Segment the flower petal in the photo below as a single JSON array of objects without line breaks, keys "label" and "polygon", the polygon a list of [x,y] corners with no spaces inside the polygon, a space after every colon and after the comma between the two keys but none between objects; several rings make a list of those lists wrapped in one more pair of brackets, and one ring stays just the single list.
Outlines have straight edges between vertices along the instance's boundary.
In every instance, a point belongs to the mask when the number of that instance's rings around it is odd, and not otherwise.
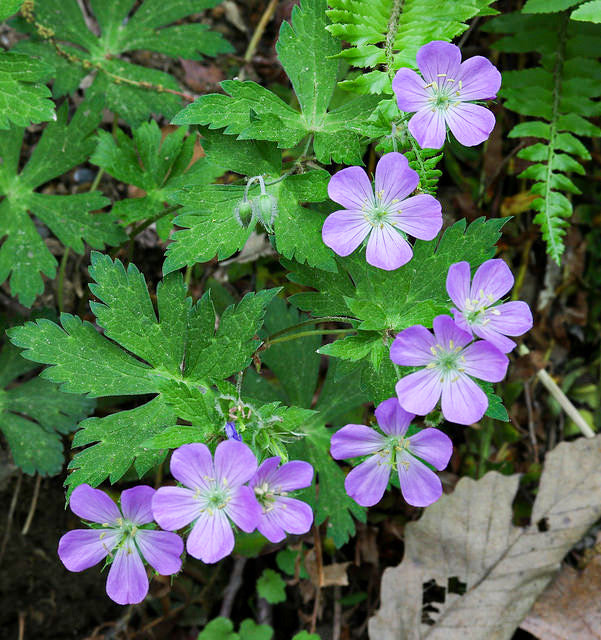
[{"label": "flower petal", "polygon": [[366,255],[367,262],[371,265],[389,271],[394,270],[410,261],[413,255],[412,248],[399,232],[389,224],[384,224],[380,226],[373,227],[368,241]]},{"label": "flower petal", "polygon": [[154,518],[161,528],[174,531],[181,528],[193,521],[200,515],[202,509],[202,505],[196,497],[194,491],[185,488],[177,487],[160,487],[153,496],[152,503],[153,514]]},{"label": "flower petal", "polygon": [[372,227],[366,219],[363,211],[355,210],[339,210],[329,215],[324,222],[322,229],[322,238],[324,243],[340,256],[346,256],[351,254],[364,240],[369,234]]},{"label": "flower petal", "polygon": [[397,103],[400,110],[406,112],[415,112],[428,106],[430,97],[427,89],[425,89],[426,82],[413,70],[406,68],[402,68],[396,74],[392,82],[392,87],[397,99]]},{"label": "flower petal", "polygon": [[262,513],[261,517],[257,526],[258,531],[266,538],[270,541],[274,543],[280,542],[285,539],[287,534],[273,516],[273,512],[271,510],[270,512]]},{"label": "flower petal", "polygon": [[402,436],[406,433],[408,427],[415,415],[405,411],[400,405],[397,396],[386,400],[379,404],[375,411],[376,418],[380,427],[384,433],[389,435]]},{"label": "flower petal", "polygon": [[437,429],[431,428],[427,428],[420,431],[408,439],[411,454],[419,457],[439,470],[445,469],[449,461],[453,451],[453,447],[451,439],[444,433]]},{"label": "flower petal", "polygon": [[495,125],[495,116],[490,110],[482,106],[470,103],[454,103],[445,113],[445,118],[448,125],[458,142],[465,146],[475,146],[487,140]]},{"label": "flower petal", "polygon": [[425,415],[429,413],[433,410],[441,395],[442,385],[439,372],[432,369],[423,369],[423,370],[410,374],[398,381],[395,388],[401,407],[406,410],[417,415]]},{"label": "flower petal", "polygon": [[205,510],[198,519],[187,540],[186,547],[189,554],[205,563],[210,564],[217,562],[231,553],[234,547],[234,535],[228,519],[223,510],[217,509],[210,512]]},{"label": "flower petal", "polygon": [[457,347],[463,347],[471,342],[472,338],[471,334],[460,329],[451,317],[446,315],[439,315],[434,319],[433,324],[434,334],[436,338],[436,342],[446,350],[452,350]]},{"label": "flower petal", "polygon": [[467,374],[489,382],[499,382],[505,378],[509,361],[507,356],[494,346],[486,341],[476,341],[461,352],[462,366]]},{"label": "flower petal", "polygon": [[69,571],[78,572],[93,566],[109,554],[122,537],[122,532],[118,529],[77,529],[64,534],[60,539],[58,549],[58,555],[65,566]]},{"label": "flower petal", "polygon": [[424,366],[430,363],[435,357],[431,349],[436,345],[436,340],[430,331],[421,325],[415,325],[400,332],[395,338],[391,346],[390,353],[390,357],[392,361],[399,365],[406,366]]},{"label": "flower petal", "polygon": [[258,502],[252,489],[246,486],[239,486],[233,493],[225,509],[227,514],[239,528],[248,533],[252,532],[256,529],[261,513],[261,507]]},{"label": "flower petal", "polygon": [[442,401],[441,406],[443,415],[446,420],[459,424],[467,425],[475,423],[482,418],[488,407],[488,400],[486,395],[482,389],[472,380],[464,374],[461,374],[452,381],[447,378],[443,384],[442,393]]},{"label": "flower petal", "polygon": [[435,238],[442,227],[442,219],[441,206],[438,200],[428,194],[420,194],[404,200],[401,204],[401,209],[399,213],[389,217],[389,220],[394,220],[397,227],[411,236],[424,240],[431,240]]},{"label": "flower petal", "polygon": [[145,568],[141,558],[130,538],[125,543],[117,552],[111,566],[106,585],[106,592],[113,601],[120,605],[140,603],[146,597],[149,584]]},{"label": "flower petal", "polygon": [[113,500],[103,491],[93,488],[87,484],[81,484],[75,488],[71,495],[69,504],[72,511],[78,516],[84,520],[102,524],[115,524],[121,516],[119,509]]},{"label": "flower petal", "polygon": [[121,509],[123,514],[126,519],[135,524],[141,525],[153,522],[154,519],[152,511],[152,499],[156,490],[149,486],[141,485],[123,491],[121,495]]},{"label": "flower petal", "polygon": [[475,335],[490,343],[503,353],[509,353],[515,348],[516,344],[513,340],[501,334],[493,329],[488,325],[474,325],[473,330]]},{"label": "flower petal", "polygon": [[371,454],[380,450],[384,447],[385,439],[382,435],[374,429],[364,425],[352,424],[348,424],[332,435],[330,447],[330,452],[333,458],[338,460]]},{"label": "flower petal", "polygon": [[444,145],[446,138],[446,124],[444,116],[441,110],[429,107],[421,109],[415,113],[409,121],[408,126],[410,132],[422,148],[440,149]]},{"label": "flower petal", "polygon": [[287,497],[277,497],[272,509],[262,516],[271,519],[285,531],[290,534],[299,535],[303,534],[309,531],[313,522],[313,512],[310,506],[306,503],[298,499]]},{"label": "flower petal", "polygon": [[205,444],[197,443],[193,443],[182,446],[175,450],[172,456],[170,464],[170,469],[173,476],[184,485],[190,488],[205,490],[209,488],[206,478],[212,478],[214,475],[214,471],[211,453]]},{"label": "flower petal", "polygon": [[436,82],[439,84],[442,82],[441,78],[448,78],[455,79],[459,72],[461,60],[461,53],[459,47],[450,43],[443,41],[433,41],[419,48],[416,56],[417,64],[419,69],[427,83]]},{"label": "flower petal", "polygon": [[343,169],[335,174],[331,177],[328,186],[328,194],[331,200],[341,205],[346,209],[361,209],[367,204],[374,204],[374,199],[373,190],[371,182],[365,170],[358,166],[354,166]]},{"label": "flower petal", "polygon": [[368,507],[377,504],[381,499],[386,489],[390,475],[390,456],[386,457],[376,454],[370,457],[365,461],[352,469],[346,477],[345,482],[345,487],[347,494],[362,506]]},{"label": "flower petal", "polygon": [[419,182],[419,176],[417,172],[410,168],[407,158],[403,154],[396,152],[390,152],[381,157],[376,167],[375,176],[375,182],[376,196],[384,206],[392,204],[393,199],[400,201],[404,199],[415,190]]},{"label": "flower petal", "polygon": [[493,307],[487,313],[487,318],[489,322],[487,326],[503,334],[513,336],[518,336],[530,330],[533,325],[532,313],[528,304],[522,301],[513,301]]},{"label": "flower petal", "polygon": [[503,297],[512,287],[514,283],[514,278],[507,264],[502,259],[493,259],[485,262],[478,268],[474,276],[469,297],[476,299],[485,298],[488,306]]},{"label": "flower petal", "polygon": [[182,539],[176,534],[164,531],[141,529],[136,533],[135,540],[145,560],[161,575],[171,575],[179,572],[182,562],[180,557],[184,547]]},{"label": "flower petal", "polygon": [[470,266],[468,262],[464,261],[452,264],[447,272],[446,285],[447,292],[452,301],[460,310],[464,309],[467,300],[470,294],[470,285],[471,277]]},{"label": "flower petal", "polygon": [[250,480],[257,470],[257,461],[255,455],[249,447],[241,442],[230,440],[221,442],[215,449],[214,463],[216,476],[219,481],[226,480],[227,484],[230,488],[243,484]]},{"label": "flower petal", "polygon": [[274,456],[264,460],[258,468],[255,474],[248,484],[249,487],[253,488],[257,485],[263,484],[264,482],[268,482],[279,465],[281,460],[280,456]]},{"label": "flower petal", "polygon": [[421,462],[406,452],[402,452],[397,461],[397,468],[401,490],[403,497],[408,504],[418,507],[426,507],[438,500],[442,494],[442,485],[440,480],[434,472]]},{"label": "flower petal", "polygon": [[481,56],[474,56],[461,63],[456,79],[455,85],[459,88],[459,82],[461,82],[461,86],[459,98],[463,101],[477,100],[494,99],[501,85],[501,75],[497,68],[486,58]]},{"label": "flower petal", "polygon": [[457,326],[462,330],[472,335],[472,327],[468,324],[465,316],[463,312],[455,308],[452,308],[451,311],[453,314],[453,318]]},{"label": "flower petal", "polygon": [[287,492],[307,487],[311,485],[314,471],[312,465],[307,462],[298,460],[294,460],[288,462],[275,471],[269,478],[269,484],[279,492],[283,491]]}]

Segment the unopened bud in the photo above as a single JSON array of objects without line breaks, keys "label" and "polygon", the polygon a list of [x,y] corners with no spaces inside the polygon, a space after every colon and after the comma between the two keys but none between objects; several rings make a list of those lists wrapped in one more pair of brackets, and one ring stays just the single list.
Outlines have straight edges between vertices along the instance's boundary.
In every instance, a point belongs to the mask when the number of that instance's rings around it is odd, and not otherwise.
[{"label": "unopened bud", "polygon": [[248,200],[244,199],[234,208],[234,214],[239,224],[244,228],[248,227],[252,220],[253,216],[253,206]]},{"label": "unopened bud", "polygon": [[274,233],[273,226],[277,213],[277,200],[271,195],[267,193],[263,193],[254,199],[253,203],[256,209],[256,214],[259,219],[267,231],[270,233]]},{"label": "unopened bud", "polygon": [[237,431],[234,422],[227,422],[225,426],[225,433],[228,439],[238,441],[242,441],[242,438]]}]

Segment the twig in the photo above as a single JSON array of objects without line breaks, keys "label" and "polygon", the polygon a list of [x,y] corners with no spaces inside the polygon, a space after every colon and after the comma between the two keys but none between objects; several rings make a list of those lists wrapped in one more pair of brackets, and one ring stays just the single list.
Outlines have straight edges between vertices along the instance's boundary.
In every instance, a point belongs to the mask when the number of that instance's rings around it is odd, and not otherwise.
[{"label": "twig", "polygon": [[340,601],[341,595],[341,591],[340,586],[334,586],[334,608],[333,619],[332,640],[340,640],[341,635],[342,615],[342,607]]},{"label": "twig", "polygon": [[243,556],[238,556],[235,560],[229,582],[224,591],[223,599],[220,611],[219,616],[229,618],[231,614],[235,598],[242,584],[243,571],[247,562],[247,558]]},{"label": "twig", "polygon": [[247,64],[251,61],[267,25],[271,19],[274,13],[278,3],[278,0],[271,0],[260,19],[257,25],[244,55],[244,63]]},{"label": "twig", "polygon": [[8,512],[7,522],[0,550],[0,562],[2,561],[10,536],[10,532],[14,515],[22,482],[22,477],[23,475],[21,469],[19,469],[15,488]]},{"label": "twig", "polygon": [[530,440],[531,442],[536,463],[539,463],[539,455],[537,442],[536,438],[534,421],[533,414],[533,407],[529,383],[527,380],[524,384],[524,392],[528,416],[528,428]]},{"label": "twig", "polygon": [[25,636],[25,619],[26,615],[24,611],[19,611],[18,616],[18,640],[24,640]]},{"label": "twig", "polygon": [[24,525],[21,532],[23,536],[27,535],[31,525],[36,509],[39,496],[41,481],[42,477],[39,473],[36,477],[36,483],[35,481],[34,491],[28,514]]},{"label": "twig", "polygon": [[[557,384],[544,369],[539,369],[536,374],[540,381],[559,404],[564,411],[573,421],[578,427],[583,435],[588,438],[595,438],[595,433],[584,419],[580,413]],[[527,355],[531,352],[523,343],[518,350],[520,355]]]}]

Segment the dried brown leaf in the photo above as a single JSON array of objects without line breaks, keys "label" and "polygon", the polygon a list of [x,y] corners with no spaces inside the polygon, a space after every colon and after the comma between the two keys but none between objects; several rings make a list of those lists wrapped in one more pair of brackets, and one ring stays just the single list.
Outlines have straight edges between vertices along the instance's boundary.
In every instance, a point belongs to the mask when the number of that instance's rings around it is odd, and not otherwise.
[{"label": "dried brown leaf", "polygon": [[[492,471],[477,481],[464,477],[452,493],[428,508],[420,520],[406,525],[405,557],[401,564],[384,572],[381,591],[381,607],[368,626],[371,640],[500,640],[509,638],[557,571],[566,553],[601,515],[601,435],[592,439],[580,439],[570,443],[562,443],[547,455],[529,527],[517,527],[512,524],[512,503],[518,487],[519,475],[504,476]],[[433,587],[433,581],[445,590],[444,602],[429,606],[430,623],[423,622],[424,588]],[[455,588],[463,583],[465,591]]]}]

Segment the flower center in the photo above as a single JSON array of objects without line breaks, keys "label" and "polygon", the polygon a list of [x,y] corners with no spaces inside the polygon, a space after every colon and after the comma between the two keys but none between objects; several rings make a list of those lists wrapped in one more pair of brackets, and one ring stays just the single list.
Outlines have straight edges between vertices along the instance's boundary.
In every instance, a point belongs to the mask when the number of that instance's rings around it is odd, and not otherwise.
[{"label": "flower center", "polygon": [[434,358],[427,366],[427,368],[435,368],[441,375],[441,383],[448,379],[453,383],[460,377],[456,374],[464,372],[464,368],[462,364],[466,357],[461,355],[462,347],[454,345],[454,340],[449,340],[449,350],[438,344],[430,348]]},{"label": "flower center", "polygon": [[493,308],[489,308],[494,301],[494,297],[490,294],[485,294],[482,288],[480,289],[478,298],[471,299],[467,298],[464,305],[464,315],[468,324],[484,326],[490,321],[487,317],[488,314],[496,315],[500,315],[499,311]]},{"label": "flower center", "polygon": [[208,510],[210,514],[211,512],[217,509],[224,509],[231,500],[231,493],[224,478],[220,484],[215,478],[206,476],[204,479],[209,484],[209,488],[203,491],[197,489],[195,493],[195,498],[204,503],[203,511]]},{"label": "flower center", "polygon": [[437,80],[433,81],[423,87],[430,90],[430,103],[433,109],[445,111],[454,104],[460,100],[459,96],[462,89],[462,81],[455,82],[455,79],[449,77],[444,73],[437,74]]},{"label": "flower center", "polygon": [[261,504],[264,513],[272,510],[275,506],[276,498],[280,496],[286,496],[287,492],[281,490],[281,488],[272,486],[267,482],[263,482],[263,483],[254,487],[254,492],[258,502]]}]

